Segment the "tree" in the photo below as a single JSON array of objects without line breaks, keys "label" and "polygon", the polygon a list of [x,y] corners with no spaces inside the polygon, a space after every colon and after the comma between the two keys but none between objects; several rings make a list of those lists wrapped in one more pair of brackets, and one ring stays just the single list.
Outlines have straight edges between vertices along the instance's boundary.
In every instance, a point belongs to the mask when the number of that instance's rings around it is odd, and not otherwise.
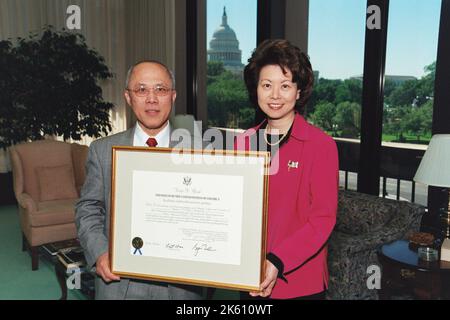
[{"label": "tree", "polygon": [[384,112],[385,116],[385,122],[384,126],[383,131],[388,134],[393,134],[397,136],[398,141],[402,142],[405,141],[403,134],[405,131],[405,127],[403,123],[406,116],[411,108],[410,106],[397,106],[385,108]]},{"label": "tree", "polygon": [[424,105],[428,101],[434,97],[434,89],[435,79],[436,63],[434,62],[424,68],[425,74],[419,81],[417,91],[417,105]]},{"label": "tree", "polygon": [[319,82],[315,87],[308,103],[307,108],[308,114],[312,115],[315,111],[315,106],[320,102],[328,102],[336,105],[336,92],[338,87],[342,84],[342,80],[331,80],[320,78]]},{"label": "tree", "polygon": [[429,100],[433,98],[434,94],[434,86],[436,63],[434,62],[424,68],[425,72],[425,76],[418,80],[409,80],[398,86],[393,90],[390,93],[385,90],[386,102],[391,106],[409,105],[416,107],[425,104]]},{"label": "tree", "polygon": [[109,118],[109,111],[114,105],[103,101],[101,88],[96,82],[113,77],[102,57],[95,51],[88,48],[82,35],[65,31],[56,32],[50,27],[46,27],[41,36],[34,34],[25,39],[20,37],[15,47],[10,40],[0,41],[0,90],[2,99],[0,105],[0,147],[4,148],[23,141],[43,139],[47,135],[53,135],[62,136],[65,140],[71,138],[78,141],[83,136],[99,137],[103,134],[107,134],[111,129]]},{"label": "tree", "polygon": [[[240,110],[249,106],[247,91],[242,80],[228,71],[225,71],[216,78],[215,81],[208,85],[207,93],[208,103],[208,111],[209,125],[224,127],[239,127],[242,125],[240,117],[241,115]],[[244,114],[247,118],[248,113]],[[248,119],[245,120],[247,123]]]},{"label": "tree", "polygon": [[386,100],[384,132],[397,135],[399,141],[404,141],[403,133],[408,132],[417,136],[417,140],[420,140],[420,136],[431,133],[431,129],[434,89],[435,70],[436,66],[435,61],[424,68],[426,74],[421,79],[408,81],[395,87],[391,92],[385,92],[387,97]]},{"label": "tree", "polygon": [[239,124],[241,129],[242,128],[246,129],[251,127],[254,125],[255,117],[255,112],[256,112],[255,108],[251,107],[247,107],[245,108],[241,108],[239,111],[239,115],[240,119]]},{"label": "tree", "polygon": [[416,136],[418,141],[420,141],[420,136],[426,135],[427,133],[431,133],[432,112],[433,106],[433,102],[429,101],[422,106],[418,108],[409,108],[408,112],[404,118],[403,117],[402,125],[405,131],[407,131]]},{"label": "tree", "polygon": [[408,131],[413,134],[417,136],[417,140],[420,141],[420,136],[422,132],[422,125],[423,121],[421,112],[417,109],[410,109],[405,118],[403,119],[402,124],[404,130]]},{"label": "tree", "polygon": [[336,112],[336,108],[334,104],[327,102],[320,102],[316,105],[314,114],[311,117],[312,122],[324,130],[331,132],[335,135],[334,119]]},{"label": "tree", "polygon": [[222,62],[218,61],[208,61],[207,64],[207,85],[211,84],[217,80],[217,78],[221,75],[226,71]]},{"label": "tree", "polygon": [[398,87],[398,84],[392,80],[386,79],[384,86],[384,95],[386,102],[387,104],[388,102],[388,100],[393,91]]},{"label": "tree", "polygon": [[210,126],[247,128],[253,125],[255,114],[255,109],[250,105],[246,88],[244,83],[241,77],[225,69],[222,62],[212,61],[208,61],[207,66],[207,87],[208,109],[208,121]]},{"label": "tree", "polygon": [[217,61],[208,61],[207,66],[207,75],[211,77],[215,77],[220,75],[225,72],[225,68],[224,67],[223,62]]},{"label": "tree", "polygon": [[422,112],[422,122],[423,130],[424,134],[430,134],[431,136],[432,130],[433,109],[434,101],[430,100],[420,107],[420,111]]},{"label": "tree", "polygon": [[338,126],[339,130],[341,130],[341,137],[358,137],[360,130],[361,108],[360,104],[349,102],[343,102],[338,104],[336,110],[336,115],[334,119],[335,122]]},{"label": "tree", "polygon": [[418,80],[409,80],[400,85],[394,89],[387,99],[387,103],[391,106],[400,106],[407,105],[411,106],[417,103],[416,98],[418,95],[418,90],[419,84]]},{"label": "tree", "polygon": [[357,79],[346,79],[337,87],[336,92],[336,98],[334,104],[338,104],[342,102],[352,102],[356,103],[361,104],[362,98],[362,82]]}]

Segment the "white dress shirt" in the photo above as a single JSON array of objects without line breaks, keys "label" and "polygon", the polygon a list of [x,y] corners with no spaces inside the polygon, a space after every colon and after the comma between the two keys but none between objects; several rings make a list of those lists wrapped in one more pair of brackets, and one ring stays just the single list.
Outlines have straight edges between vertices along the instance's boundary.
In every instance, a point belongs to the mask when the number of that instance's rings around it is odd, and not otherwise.
[{"label": "white dress shirt", "polygon": [[[137,146],[141,147],[143,146],[147,147],[149,145],[145,144],[150,137],[142,128],[139,122],[137,122],[135,131],[134,135],[133,146]],[[157,147],[163,147],[167,148],[169,147],[170,135],[170,124],[168,121],[167,124],[156,136],[150,138],[155,138],[157,141]]]}]

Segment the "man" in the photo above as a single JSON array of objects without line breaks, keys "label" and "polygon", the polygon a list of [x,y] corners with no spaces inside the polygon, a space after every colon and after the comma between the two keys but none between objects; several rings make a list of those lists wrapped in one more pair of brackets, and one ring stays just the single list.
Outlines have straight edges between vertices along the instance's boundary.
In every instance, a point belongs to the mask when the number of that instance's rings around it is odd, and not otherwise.
[{"label": "man", "polygon": [[[158,282],[122,279],[111,273],[109,266],[108,239],[110,224],[111,155],[113,145],[140,146],[173,147],[179,141],[170,141],[171,130],[169,118],[173,104],[176,98],[173,75],[167,67],[158,61],[144,61],[136,64],[128,72],[124,94],[127,102],[136,116],[137,120],[136,126],[128,130],[96,141],[91,144],[86,165],[87,174],[85,183],[82,189],[80,199],[76,206],[76,223],[81,244],[84,249],[87,262],[89,269],[95,266],[97,275],[96,281],[96,299],[201,299],[202,287],[197,287],[171,284]],[[191,137],[187,136],[182,139],[191,143]]]}]

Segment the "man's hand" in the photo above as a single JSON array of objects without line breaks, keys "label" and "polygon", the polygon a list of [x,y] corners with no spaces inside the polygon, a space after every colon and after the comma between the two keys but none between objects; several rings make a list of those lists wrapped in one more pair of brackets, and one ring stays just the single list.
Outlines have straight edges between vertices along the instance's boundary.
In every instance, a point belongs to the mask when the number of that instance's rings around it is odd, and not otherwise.
[{"label": "man's hand", "polygon": [[267,297],[271,295],[272,290],[276,283],[278,274],[278,270],[270,261],[266,260],[265,270],[266,270],[265,274],[265,278],[263,282],[261,283],[260,287],[260,291],[256,292],[250,292],[250,295],[254,297],[259,296],[263,297]]},{"label": "man's hand", "polygon": [[109,256],[108,252],[106,252],[100,256],[97,260],[96,265],[96,272],[105,282],[118,281],[120,280],[120,277],[116,276],[117,275],[112,274],[109,266]]}]

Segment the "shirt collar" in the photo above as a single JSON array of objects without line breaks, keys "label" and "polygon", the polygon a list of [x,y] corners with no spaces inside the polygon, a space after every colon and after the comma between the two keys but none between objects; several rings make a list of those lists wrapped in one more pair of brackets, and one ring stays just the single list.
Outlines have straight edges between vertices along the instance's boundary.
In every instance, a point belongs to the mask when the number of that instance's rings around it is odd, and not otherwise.
[{"label": "shirt collar", "polygon": [[[168,122],[166,126],[156,135],[157,136],[152,137],[156,139],[158,144],[157,147],[165,147],[165,148],[169,147],[170,135],[170,123]],[[142,129],[141,125],[137,121],[135,130],[133,146],[147,146],[146,142],[150,136]]]}]

